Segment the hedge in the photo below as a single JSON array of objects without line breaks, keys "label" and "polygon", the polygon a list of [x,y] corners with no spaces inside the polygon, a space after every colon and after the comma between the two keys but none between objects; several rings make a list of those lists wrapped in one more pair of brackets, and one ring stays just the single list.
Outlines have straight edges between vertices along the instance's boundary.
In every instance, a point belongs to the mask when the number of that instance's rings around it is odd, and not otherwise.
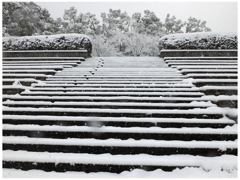
[{"label": "hedge", "polygon": [[237,49],[238,47],[238,37],[237,33],[218,33],[206,32],[203,32],[199,33],[189,33],[175,34],[163,36],[163,37],[159,39],[159,50],[166,49]]},{"label": "hedge", "polygon": [[25,50],[83,50],[83,49],[87,50],[90,55],[92,51],[92,44],[90,39],[88,36],[81,34],[59,34],[57,35],[47,35],[33,36],[13,37],[3,37],[2,40],[2,45],[3,51]]}]

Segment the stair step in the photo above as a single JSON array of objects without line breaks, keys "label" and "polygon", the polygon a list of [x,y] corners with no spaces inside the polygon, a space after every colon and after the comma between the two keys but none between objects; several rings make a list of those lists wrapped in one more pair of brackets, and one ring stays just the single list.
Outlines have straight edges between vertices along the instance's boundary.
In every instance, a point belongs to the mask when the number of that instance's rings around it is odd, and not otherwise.
[{"label": "stair step", "polygon": [[141,154],[162,155],[183,154],[187,154],[205,156],[219,156],[225,154],[230,154],[237,155],[237,141],[194,141],[196,142],[188,141],[184,141],[146,140],[138,140],[130,139],[126,140],[114,139],[101,140],[95,139],[60,139],[38,138],[31,138],[23,136],[18,136],[14,137],[8,136],[3,136],[3,150],[25,150],[33,152],[52,152],[75,153],[102,154],[104,153],[115,154]]},{"label": "stair step", "polygon": [[201,108],[205,108],[213,106],[213,104],[211,103],[202,102],[186,103],[177,103],[179,104],[173,103],[132,103],[102,102],[53,102],[55,103],[49,102],[43,102],[27,101],[20,101],[22,102],[16,101],[7,101],[2,103],[4,106],[13,107],[24,107],[43,108],[47,107],[49,108],[53,107],[68,108],[99,108],[122,109],[136,108],[147,109],[188,109]]},{"label": "stair step", "polygon": [[18,79],[29,78],[33,78],[37,80],[45,80],[49,77],[53,75],[38,74],[3,74],[2,76],[3,78],[7,78],[10,79],[8,78],[16,79],[20,78]]},{"label": "stair step", "polygon": [[55,139],[82,138],[108,139],[111,138],[121,139],[125,140],[131,138],[138,140],[141,139],[168,140],[194,141],[192,140],[200,141],[210,141],[210,142],[214,140],[219,141],[236,141],[238,133],[236,128],[219,129],[205,128],[193,128],[189,127],[185,128],[172,128],[150,127],[113,127],[109,126],[105,127],[77,126],[65,126],[51,125],[53,126],[46,125],[42,126],[38,125],[19,125],[3,124],[2,128],[3,130],[3,136],[23,136],[40,138],[43,137],[47,137]]},{"label": "stair step", "polygon": [[106,96],[102,97],[88,96],[81,96],[74,94],[75,97],[70,96],[72,95],[67,96],[67,92],[66,94],[62,92],[62,96],[61,93],[59,93],[53,92],[48,95],[48,93],[43,91],[41,96],[39,93],[40,92],[36,92],[27,93],[24,92],[20,94],[22,95],[3,95],[3,99],[5,100],[7,99],[11,99],[15,101],[52,101],[52,102],[56,101],[87,102],[100,102],[98,101],[105,102],[148,102],[155,103],[153,102],[159,103],[163,102],[174,103],[188,103],[194,101],[208,101],[212,99],[205,98],[191,97],[147,97],[149,96],[141,97],[136,97],[122,96],[118,97]]},{"label": "stair step", "polygon": [[10,58],[17,57],[25,57],[23,58],[28,57],[30,58],[35,57],[43,57],[47,58],[52,57],[82,57],[86,58],[89,57],[87,50],[35,50],[23,50],[19,51],[3,51],[3,57],[7,58],[12,57]]},{"label": "stair step", "polygon": [[81,62],[79,61],[2,61],[3,65],[12,66],[27,65],[35,66],[38,65],[49,66],[64,65],[71,65],[75,67],[79,64],[81,64]]},{"label": "stair step", "polygon": [[218,128],[222,128],[236,124],[235,121],[229,119],[225,117],[218,119],[201,119],[171,118],[144,118],[110,117],[88,117],[80,116],[82,117],[66,116],[42,116],[16,115],[2,115],[3,124],[16,124],[14,125],[23,124],[27,124],[48,125],[71,126],[82,126],[99,127],[104,126],[127,127],[161,127],[165,128],[172,127],[178,128],[185,127],[198,127],[200,128],[205,127]]},{"label": "stair step", "polygon": [[41,74],[52,75],[56,74],[56,71],[54,70],[3,70],[2,73],[5,74],[12,74],[10,73],[15,74],[24,74],[22,75],[29,74]]},{"label": "stair step", "polygon": [[239,58],[237,57],[231,57],[227,56],[223,57],[213,57],[215,56],[209,57],[205,57],[201,56],[197,57],[192,56],[188,57],[187,56],[185,57],[164,57],[164,60],[188,60],[186,59],[195,60],[236,60]]},{"label": "stair step", "polygon": [[[40,169],[46,171],[56,171],[60,172],[71,171],[97,172],[100,171],[120,173],[121,172],[127,170],[129,171],[136,168],[144,169],[149,171],[161,168],[160,169],[164,170],[171,171],[176,168],[191,167],[202,167],[206,166],[207,157],[187,155],[158,156],[141,154],[139,155],[117,155],[103,154],[99,155],[87,154],[59,153],[37,152],[18,151],[4,150],[3,153],[3,168],[11,168],[15,167],[17,169],[21,168],[25,170],[34,169]],[[212,168],[217,167],[221,169],[224,167],[228,167],[230,169],[237,167],[237,156],[231,155],[223,155],[218,157],[212,157]]]},{"label": "stair step", "polygon": [[20,65],[22,66],[5,66],[1,67],[4,69],[2,70],[7,70],[16,69],[14,70],[18,69],[18,70],[22,69],[22,70],[24,69],[31,70],[35,69],[40,70],[50,69],[55,70],[62,70],[63,68],[63,66],[31,66],[31,69],[28,65],[24,66]]},{"label": "stair step", "polygon": [[201,56],[206,57],[221,57],[225,56],[230,57],[236,57],[238,56],[237,53],[239,51],[230,49],[222,50],[224,49],[219,50],[215,50],[209,49],[205,50],[193,49],[195,50],[189,49],[179,49],[181,50],[171,49],[167,50],[163,49],[162,51],[161,49],[160,56],[163,57],[197,57]]},{"label": "stair step", "polygon": [[237,79],[238,77],[238,75],[234,73],[230,74],[226,73],[223,74],[217,73],[218,74],[214,73],[206,73],[202,74],[198,73],[189,73],[185,75],[188,78],[197,78],[195,79],[199,78],[201,79],[205,78],[208,79],[206,78],[211,79]]},{"label": "stair step", "polygon": [[75,61],[79,62],[81,61],[85,61],[85,58],[81,57],[3,57],[3,62],[8,61],[21,61],[25,62],[26,60],[26,62],[31,61],[36,62],[41,61],[46,62],[44,61],[56,62],[61,61],[59,62],[65,61],[72,62],[70,61]]},{"label": "stair step", "polygon": [[69,84],[63,84],[43,85],[45,84],[38,85],[34,85],[29,89],[32,90],[44,89],[48,90],[51,88],[58,90],[63,88],[70,89],[87,88],[85,89],[92,88],[110,88],[108,89],[117,88],[149,88],[153,89],[158,88],[185,88],[192,87],[194,86],[189,84],[183,83],[179,83],[177,84],[151,84],[147,85],[139,84],[102,84],[83,84],[79,85]]},{"label": "stair step", "polygon": [[180,66],[195,67],[201,66],[206,67],[211,67],[213,66],[217,68],[223,66],[236,66],[238,65],[237,62],[233,63],[225,62],[214,62],[210,63],[206,62],[184,62],[186,63],[182,62],[168,62],[168,66],[172,67],[173,68],[179,67]]},{"label": "stair step", "polygon": [[224,65],[223,67],[223,65],[219,66],[213,65],[215,66],[211,66],[205,65],[206,66],[199,65],[197,66],[179,66],[175,67],[179,70],[183,70],[181,72],[184,70],[188,70],[187,71],[192,69],[197,70],[197,71],[201,69],[212,70],[220,70],[224,69],[225,70],[230,70],[228,71],[233,70],[238,68],[237,64],[236,66],[228,66]]},{"label": "stair step", "polygon": [[[79,88],[67,88],[69,87],[63,88],[57,88],[59,87],[53,88],[55,87],[47,88],[30,88],[28,89],[32,92],[38,92],[42,91],[45,92],[50,91],[58,92],[56,91],[71,92],[95,92],[93,91],[102,92],[141,92],[163,92],[167,91],[171,92],[175,92],[179,91],[184,92],[195,92],[199,91],[199,88],[193,87],[190,86],[189,88],[182,86],[184,87],[180,87],[168,86],[170,87],[154,88],[140,88],[142,87],[136,88],[123,88],[125,87],[120,88],[116,88],[112,87],[113,88],[107,87],[108,88],[89,87],[83,88],[85,87]],[[232,89],[236,90],[233,88],[232,88]],[[228,88],[229,90],[229,87]]]},{"label": "stair step", "polygon": [[221,108],[213,107],[205,109],[201,109],[179,110],[157,110],[135,109],[109,109],[105,108],[101,109],[81,108],[82,109],[74,108],[23,108],[7,107],[3,106],[3,114],[7,115],[11,114],[16,115],[44,115],[75,116],[96,116],[103,117],[107,116],[120,117],[148,117],[179,118],[202,118],[206,119],[211,118],[216,119],[221,118],[223,117],[223,113],[221,110]]}]

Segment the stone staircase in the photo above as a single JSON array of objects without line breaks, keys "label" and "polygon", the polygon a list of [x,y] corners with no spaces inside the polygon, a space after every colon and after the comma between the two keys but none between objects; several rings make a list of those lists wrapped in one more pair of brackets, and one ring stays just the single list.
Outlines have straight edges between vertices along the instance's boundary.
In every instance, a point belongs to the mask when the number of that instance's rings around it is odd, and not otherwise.
[{"label": "stone staircase", "polygon": [[[192,167],[198,167],[208,171],[215,165],[222,170],[230,171],[237,167],[237,73],[237,57],[183,57],[167,57],[163,59],[158,57],[114,57],[90,58],[68,57],[9,57],[3,59],[3,169],[20,169],[25,171],[33,169],[38,170],[62,172],[71,171],[88,172],[104,172],[119,173],[136,169],[142,169],[149,171],[160,169],[167,171],[171,171],[177,168]],[[51,74],[46,70],[51,70]]]}]

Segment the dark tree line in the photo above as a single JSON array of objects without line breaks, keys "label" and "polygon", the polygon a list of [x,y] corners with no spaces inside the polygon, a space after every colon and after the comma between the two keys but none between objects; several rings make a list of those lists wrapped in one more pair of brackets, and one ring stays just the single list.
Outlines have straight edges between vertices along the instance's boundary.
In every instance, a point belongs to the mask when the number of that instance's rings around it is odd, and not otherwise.
[{"label": "dark tree line", "polygon": [[97,19],[95,14],[87,13],[81,13],[77,14],[77,8],[72,7],[64,12],[63,18],[59,18],[55,20],[51,18],[47,9],[44,9],[32,2],[3,2],[3,17],[2,15],[3,23],[3,35],[17,36],[21,36],[41,34],[77,33],[92,35],[104,35],[107,37],[113,36],[118,32],[124,33],[131,32],[135,32],[140,34],[155,35],[161,36],[166,34],[183,33],[185,28],[185,33],[198,32],[211,31],[211,29],[206,26],[206,21],[202,21],[198,19],[191,17],[185,22],[175,17],[168,14],[163,22],[154,13],[146,9],[143,14],[137,12],[130,16],[125,12],[121,12],[121,10],[114,10],[110,9],[108,13],[101,13],[102,23]]},{"label": "dark tree line", "polygon": [[186,33],[211,31],[211,29],[206,26],[206,21],[202,21],[198,19],[191,17],[186,21],[182,21],[174,16],[167,14],[166,18],[162,21],[157,17],[155,13],[149,10],[145,10],[142,14],[137,12],[129,16],[125,11],[109,9],[109,12],[101,12],[101,22],[97,19],[95,14],[89,13],[78,13],[76,8],[74,7],[65,10],[62,18],[53,19],[47,9],[44,9],[32,2],[3,2],[2,10],[3,16],[2,15],[3,36],[20,36],[43,35],[59,34],[74,33],[85,34],[91,37],[93,45],[93,54],[96,56],[121,56],[125,55],[130,56],[155,56],[159,53],[158,48],[158,43],[159,37],[170,34],[179,33]]}]

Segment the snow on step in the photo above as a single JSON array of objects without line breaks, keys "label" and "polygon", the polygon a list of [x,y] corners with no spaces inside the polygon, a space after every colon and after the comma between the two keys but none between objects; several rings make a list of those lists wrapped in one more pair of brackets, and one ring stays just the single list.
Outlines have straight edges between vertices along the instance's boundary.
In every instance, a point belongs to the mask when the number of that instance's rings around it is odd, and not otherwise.
[{"label": "snow on step", "polygon": [[208,123],[217,124],[221,123],[232,124],[236,124],[236,122],[225,117],[224,117],[220,119],[200,119],[192,118],[194,119],[178,118],[141,118],[121,117],[94,117],[80,116],[76,117],[70,116],[46,116],[40,115],[42,116],[14,115],[2,115],[3,120],[4,119],[17,120],[24,120],[28,121],[32,120],[49,121],[49,120],[54,121],[74,121],[93,122],[91,121],[103,123],[104,122],[142,122],[161,123],[192,123],[196,124],[201,123]]},{"label": "snow on step", "polygon": [[219,60],[223,60],[236,59],[237,61],[237,57],[227,57],[229,56],[223,57],[202,57],[204,56],[200,57],[189,57],[185,56],[187,57],[164,57],[164,60],[177,59],[182,59],[180,60],[185,59],[183,60],[187,59],[191,59],[202,60],[202,59],[209,60],[214,59]]},{"label": "snow on step", "polygon": [[199,108],[204,108],[214,106],[212,103],[208,102],[201,102],[181,103],[177,103],[179,104],[171,103],[128,103],[100,102],[53,102],[55,103],[49,102],[38,102],[32,101],[34,102],[28,101],[24,101],[18,102],[20,101],[13,101],[9,100],[4,102],[3,101],[3,105],[14,105],[25,106],[23,105],[32,106],[40,106],[40,105],[49,107],[54,106],[65,106],[65,108],[68,108],[70,106],[80,106],[78,107],[85,106],[110,106],[108,107],[113,106],[123,107],[128,106],[143,107],[162,108],[164,107],[169,108],[169,107],[174,108],[180,108],[178,107],[184,108],[182,107],[194,108],[198,107]]},{"label": "snow on step", "polygon": [[201,127],[222,128],[236,124],[236,122],[225,117],[218,119],[202,119],[194,118],[190,119],[184,118],[152,118],[154,117],[149,118],[143,117],[145,118],[137,117],[139,118],[129,117],[91,117],[83,116],[79,117],[73,116],[51,116],[41,115],[37,116],[33,115],[3,115],[3,124],[27,124],[50,125],[54,125],[59,124],[57,125],[72,126],[76,125],[78,126],[82,126],[84,125],[94,127],[106,126],[125,127],[162,127],[166,128],[173,127],[177,128],[186,127]]},{"label": "snow on step", "polygon": [[[90,88],[57,88],[51,87],[53,88],[29,88],[29,90],[36,91],[100,91],[98,92],[103,91],[141,91],[145,92],[152,91],[160,91],[158,92],[167,91],[199,91],[199,88],[193,87],[185,88],[184,86],[182,87],[178,87],[174,88],[174,86],[168,86],[170,87],[156,88],[124,88],[126,87],[118,88],[109,88],[111,87],[105,88],[100,88],[96,87]],[[234,89],[233,88],[229,88],[232,89]],[[237,87],[233,87],[235,88]]]},{"label": "snow on step", "polygon": [[182,79],[176,79],[174,80],[158,80],[154,81],[150,80],[146,82],[146,81],[137,80],[135,81],[126,81],[122,80],[118,81],[113,80],[107,81],[82,81],[76,80],[78,81],[73,80],[69,80],[59,81],[58,80],[54,81],[41,81],[41,84],[43,84],[47,86],[62,85],[72,85],[95,84],[125,84],[140,85],[138,84],[146,85],[163,84],[170,84],[177,83],[186,84],[190,82],[182,82]]},{"label": "snow on step", "polygon": [[42,67],[37,66],[33,66],[29,67],[28,65],[24,66],[3,66],[3,69],[63,69],[63,66],[40,66]]},{"label": "snow on step", "polygon": [[113,133],[130,133],[147,134],[151,133],[152,134],[187,134],[189,135],[194,134],[205,135],[203,134],[216,135],[238,135],[237,126],[236,124],[234,127],[225,128],[221,129],[203,128],[171,128],[151,127],[147,128],[143,127],[124,127],[126,128],[119,127],[115,127],[105,126],[99,127],[77,126],[65,126],[51,125],[53,126],[46,125],[42,126],[38,125],[19,125],[3,124],[2,127],[3,130],[11,130],[32,131],[48,131],[53,132],[51,131],[62,132],[86,132]]},{"label": "snow on step", "polygon": [[175,62],[168,62],[168,65],[171,65],[171,67],[186,66],[188,67],[191,66],[199,67],[195,65],[204,65],[204,67],[206,66],[208,67],[215,66],[219,67],[217,66],[223,66],[221,65],[227,66],[231,66],[236,65],[237,67],[237,62],[233,63],[235,62],[220,62],[218,61],[210,63],[212,62],[191,62],[193,61],[185,62],[180,62],[182,61],[178,62],[177,61]]},{"label": "snow on step", "polygon": [[31,138],[23,136],[18,136],[14,137],[10,136],[4,136],[2,140],[3,144],[24,144],[47,145],[62,145],[66,146],[70,145],[81,146],[92,146],[92,147],[96,146],[113,147],[111,146],[120,147],[157,147],[162,148],[160,147],[182,148],[197,148],[206,149],[204,148],[213,149],[217,149],[221,150],[237,148],[237,141],[178,141],[172,140],[174,141],[156,140],[147,140],[143,139],[139,140],[129,139],[128,140],[114,139],[101,140],[97,139],[75,139],[77,138],[61,139],[39,138]]},{"label": "snow on step", "polygon": [[6,65],[11,65],[18,64],[16,65],[27,64],[32,64],[30,65],[39,64],[47,64],[45,65],[54,64],[65,64],[65,65],[69,64],[73,64],[75,65],[80,64],[80,61],[72,61],[66,60],[68,61],[3,61],[3,64]]},{"label": "snow on step", "polygon": [[223,65],[219,66],[214,66],[216,67],[210,66],[201,66],[197,65],[199,66],[193,66],[195,67],[189,66],[178,66],[177,69],[197,69],[195,70],[200,69],[236,69],[239,67],[235,66],[221,66]]},{"label": "snow on step", "polygon": [[154,166],[188,166],[201,167],[209,169],[213,168],[224,169],[229,169],[229,170],[237,168],[237,156],[229,155],[223,155],[219,157],[211,157],[211,161],[209,161],[208,157],[195,156],[189,155],[182,155],[160,156],[156,156],[143,154],[137,155],[117,155],[103,154],[97,155],[83,154],[61,153],[36,152],[35,152],[4,150],[3,153],[3,161],[15,161],[43,163],[53,163],[56,165],[60,163],[79,164],[112,165],[131,165]]},{"label": "snow on step", "polygon": [[66,61],[71,60],[85,60],[85,58],[81,57],[3,57],[3,61],[8,60],[35,60],[33,61],[41,60],[46,60],[44,61],[53,60],[68,60]]},{"label": "snow on step", "polygon": [[117,115],[122,114],[120,115],[125,116],[129,114],[132,115],[136,115],[136,114],[145,116],[148,115],[155,116],[153,115],[159,116],[164,115],[181,116],[181,115],[185,116],[185,115],[189,116],[196,115],[206,117],[213,115],[211,116],[223,116],[223,115],[228,113],[229,112],[233,114],[233,115],[237,115],[237,109],[234,109],[223,111],[222,108],[214,107],[210,107],[206,109],[198,109],[200,108],[185,110],[180,110],[176,109],[172,110],[157,110],[151,109],[147,110],[143,109],[96,109],[80,108],[82,109],[74,108],[23,108],[17,108],[7,107],[3,106],[3,114],[9,112],[22,113],[26,112],[33,113],[35,112],[40,113],[49,113],[47,112],[54,113],[52,112],[58,113],[62,113],[66,114],[67,113],[71,114],[78,115],[85,113],[92,113],[92,116],[95,112],[96,113],[100,115],[102,113],[112,115]]},{"label": "snow on step", "polygon": [[[87,99],[92,100],[104,100],[102,101],[111,100],[117,100],[121,99],[126,100],[145,100],[154,101],[158,100],[169,101],[192,101],[208,101],[212,99],[212,98],[205,97],[207,98],[201,97],[202,98],[177,97],[131,97],[127,96],[115,97],[109,96],[111,97],[101,97],[95,96],[97,97],[82,96],[78,96],[74,97],[68,96],[55,97],[51,97],[51,93],[50,96],[29,96],[11,95],[3,95],[3,98],[20,99],[18,100],[25,99],[36,99],[34,100],[41,99],[46,99],[52,100],[50,99],[57,100],[74,100],[78,101]],[[38,94],[38,92],[23,92],[20,94],[25,95]],[[237,98],[234,96],[230,96],[233,97],[231,100],[235,100]],[[44,94],[48,95],[48,92],[42,92],[42,94]],[[52,92],[52,94],[57,94],[57,92]],[[70,94],[71,94],[71,92],[67,92]],[[63,92],[62,92],[62,93],[66,94]],[[59,94],[61,94],[60,92]],[[215,101],[215,98],[214,99]]]},{"label": "snow on step", "polygon": [[189,73],[184,76],[189,77],[196,77],[194,76],[199,77],[205,77],[212,78],[210,77],[218,78],[227,77],[232,78],[236,78],[239,76],[236,74],[230,74],[226,73],[222,74],[206,73],[202,74]]},{"label": "snow on step", "polygon": [[44,72],[49,73],[56,73],[56,71],[54,70],[40,70],[42,69],[38,70],[31,70],[30,68],[26,70],[4,70],[1,72],[6,73],[29,73],[27,72],[32,73],[46,73]]}]

